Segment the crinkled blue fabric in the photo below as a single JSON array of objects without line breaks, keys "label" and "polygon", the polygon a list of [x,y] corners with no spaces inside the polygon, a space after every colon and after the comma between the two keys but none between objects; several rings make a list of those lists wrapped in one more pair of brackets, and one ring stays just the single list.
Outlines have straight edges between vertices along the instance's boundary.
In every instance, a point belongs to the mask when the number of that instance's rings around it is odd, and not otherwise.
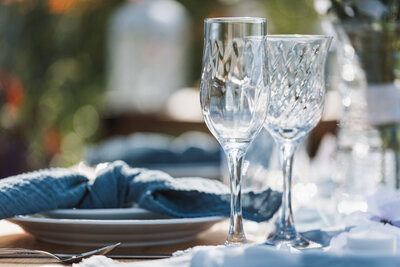
[{"label": "crinkled blue fabric", "polygon": [[[22,174],[0,180],[0,219],[7,218],[17,215],[24,215],[61,208],[121,208],[125,203],[136,202],[141,207],[161,214],[178,217],[228,216],[230,212],[230,200],[229,187],[217,181],[203,178],[183,178],[175,179],[164,172],[130,167],[122,161],[116,161],[101,171],[93,181],[82,175],[67,169],[51,169]],[[242,198],[244,218],[258,222],[269,220],[278,209],[281,203],[281,193],[267,189],[259,192],[244,192]]]}]

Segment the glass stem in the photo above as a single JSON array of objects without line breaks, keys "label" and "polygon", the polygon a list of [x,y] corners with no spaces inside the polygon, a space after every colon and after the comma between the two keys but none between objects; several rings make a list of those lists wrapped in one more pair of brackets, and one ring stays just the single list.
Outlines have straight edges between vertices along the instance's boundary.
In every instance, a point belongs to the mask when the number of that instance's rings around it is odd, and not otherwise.
[{"label": "glass stem", "polygon": [[242,215],[241,190],[241,186],[242,172],[241,174],[242,165],[246,151],[246,149],[240,148],[230,148],[226,153],[228,161],[230,177],[231,200],[231,204],[230,225],[229,232],[226,243],[228,246],[229,244],[246,243],[247,242],[243,228]]},{"label": "glass stem", "polygon": [[283,239],[287,239],[289,240],[295,238],[297,235],[294,225],[292,210],[291,199],[292,173],[293,158],[298,145],[299,143],[285,142],[279,144],[281,161],[283,174],[283,189],[282,198],[281,215],[280,222],[278,226],[277,234]]}]

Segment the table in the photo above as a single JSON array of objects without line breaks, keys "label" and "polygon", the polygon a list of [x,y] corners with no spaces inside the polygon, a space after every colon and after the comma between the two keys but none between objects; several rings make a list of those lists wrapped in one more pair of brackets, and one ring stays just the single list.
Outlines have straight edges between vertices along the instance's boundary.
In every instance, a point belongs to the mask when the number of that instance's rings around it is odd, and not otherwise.
[{"label": "table", "polygon": [[[59,245],[42,242],[36,239],[32,236],[24,232],[20,227],[5,220],[0,220],[0,248],[23,248],[45,250],[51,252],[77,253],[89,250],[93,248],[78,247],[74,247],[63,245]],[[183,243],[171,245],[167,245],[147,247],[127,248],[121,247],[114,249],[112,253],[118,254],[141,253],[172,253],[178,250],[182,250],[199,245],[220,245],[224,243],[226,238],[229,220],[225,220],[216,224],[208,230],[198,235],[196,239]],[[0,266],[8,266],[12,267],[17,266],[64,266],[66,265],[56,263],[55,260],[44,258],[37,259],[27,258],[0,258]],[[248,238],[250,242],[257,242],[260,236],[248,234]],[[122,260],[126,262],[130,260]],[[253,228],[255,223],[254,222],[252,226]]]}]

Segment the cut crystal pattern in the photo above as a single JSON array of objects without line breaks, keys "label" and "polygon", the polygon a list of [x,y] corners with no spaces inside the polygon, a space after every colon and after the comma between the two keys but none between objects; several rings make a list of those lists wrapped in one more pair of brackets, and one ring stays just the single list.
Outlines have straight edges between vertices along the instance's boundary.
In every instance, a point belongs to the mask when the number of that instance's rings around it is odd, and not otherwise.
[{"label": "cut crystal pattern", "polygon": [[217,136],[222,139],[249,140],[253,139],[259,131],[261,125],[265,118],[266,105],[268,97],[267,82],[266,61],[265,57],[266,45],[261,38],[255,39],[247,38],[236,38],[223,42],[220,40],[207,40],[203,61],[203,66],[201,90],[201,98],[205,120],[210,130]]},{"label": "cut crystal pattern", "polygon": [[266,127],[271,130],[271,133],[277,137],[284,139],[297,139],[302,137],[308,133],[318,123],[321,118],[323,110],[325,91],[324,68],[326,44],[318,40],[303,42],[296,40],[275,40],[271,37],[268,42],[270,81],[270,103],[267,115]]}]

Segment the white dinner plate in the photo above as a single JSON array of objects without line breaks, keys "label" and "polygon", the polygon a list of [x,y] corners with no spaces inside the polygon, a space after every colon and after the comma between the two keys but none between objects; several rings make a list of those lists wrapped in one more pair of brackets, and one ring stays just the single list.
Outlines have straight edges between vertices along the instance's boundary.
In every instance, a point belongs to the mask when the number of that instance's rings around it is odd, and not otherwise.
[{"label": "white dinner plate", "polygon": [[[219,216],[196,218],[173,218],[153,219],[121,219],[117,216],[112,219],[104,219],[103,215],[108,216],[111,214],[124,216],[129,213],[129,210],[140,213],[141,209],[133,208],[120,209],[90,210],[98,219],[84,219],[85,212],[89,210],[57,210],[45,213],[26,216],[17,216],[8,220],[18,225],[41,241],[59,244],[86,246],[101,246],[113,243],[121,242],[123,246],[149,246],[178,243],[187,241],[193,239],[201,232],[208,229],[214,224],[226,218]],[[65,216],[70,218],[59,218]],[[151,212],[151,216],[156,215]]]}]

